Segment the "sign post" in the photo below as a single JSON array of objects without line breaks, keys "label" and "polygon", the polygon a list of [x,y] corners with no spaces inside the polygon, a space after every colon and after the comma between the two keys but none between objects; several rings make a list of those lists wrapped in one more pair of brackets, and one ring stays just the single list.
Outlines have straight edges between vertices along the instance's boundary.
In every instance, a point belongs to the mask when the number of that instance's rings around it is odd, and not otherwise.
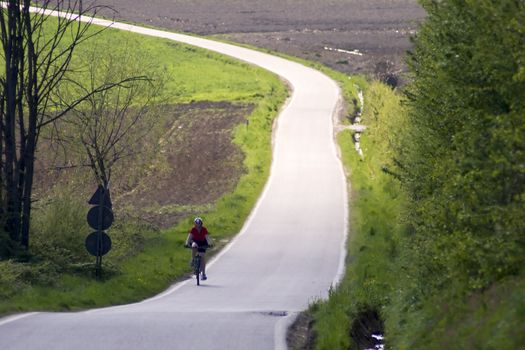
[{"label": "sign post", "polygon": [[96,191],[88,202],[89,204],[94,205],[88,212],[87,217],[87,221],[90,227],[96,231],[87,236],[85,243],[87,251],[92,255],[96,257],[96,261],[95,274],[97,279],[100,279],[101,275],[102,256],[108,253],[111,249],[112,244],[109,236],[104,231],[108,229],[112,224],[114,219],[111,200],[108,188],[100,185],[99,186]]}]

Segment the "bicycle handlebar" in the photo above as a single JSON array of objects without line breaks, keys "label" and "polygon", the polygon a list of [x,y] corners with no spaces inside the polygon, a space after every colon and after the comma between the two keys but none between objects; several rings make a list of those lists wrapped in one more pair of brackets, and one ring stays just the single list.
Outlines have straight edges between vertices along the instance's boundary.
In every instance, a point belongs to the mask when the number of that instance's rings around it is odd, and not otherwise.
[{"label": "bicycle handlebar", "polygon": [[[199,246],[196,248],[209,248],[213,246],[211,245],[207,245],[203,246]],[[184,247],[187,248],[192,248],[192,246],[190,245],[184,244]]]}]

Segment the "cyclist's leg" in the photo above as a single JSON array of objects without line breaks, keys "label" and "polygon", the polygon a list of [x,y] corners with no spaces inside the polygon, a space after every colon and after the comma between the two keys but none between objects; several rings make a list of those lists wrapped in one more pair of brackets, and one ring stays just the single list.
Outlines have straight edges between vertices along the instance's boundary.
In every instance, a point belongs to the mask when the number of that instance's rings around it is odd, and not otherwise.
[{"label": "cyclist's leg", "polygon": [[194,258],[198,251],[198,247],[199,248],[197,243],[195,242],[193,242],[191,248],[192,246],[192,259]]},{"label": "cyclist's leg", "polygon": [[203,275],[205,275],[206,267],[206,259],[205,255],[206,251],[206,244],[204,241],[200,246],[198,250],[199,254],[201,257],[201,267],[200,271],[201,271]]},{"label": "cyclist's leg", "polygon": [[201,253],[200,252],[201,258],[201,272],[202,276],[201,278],[203,281],[208,279],[206,278],[208,278],[206,274],[206,264],[205,251]]},{"label": "cyclist's leg", "polygon": [[206,258],[205,253],[206,253],[205,251],[201,253],[201,270],[202,274],[206,275],[205,270],[206,272]]},{"label": "cyclist's leg", "polygon": [[196,253],[197,255],[198,248],[197,244],[194,242],[193,241],[191,245],[192,251],[192,256],[190,262],[190,266],[193,267],[194,265],[195,259]]}]

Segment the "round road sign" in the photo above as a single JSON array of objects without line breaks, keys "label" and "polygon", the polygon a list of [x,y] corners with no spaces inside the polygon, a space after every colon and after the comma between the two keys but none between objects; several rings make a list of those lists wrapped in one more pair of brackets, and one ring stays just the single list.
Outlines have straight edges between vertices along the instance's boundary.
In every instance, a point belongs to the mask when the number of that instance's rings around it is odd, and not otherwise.
[{"label": "round road sign", "polygon": [[93,256],[97,256],[97,244],[99,241],[100,236],[100,249],[99,256],[102,256],[106,254],[111,250],[112,244],[110,237],[104,232],[94,232],[87,236],[85,241],[85,245],[88,252]]},{"label": "round road sign", "polygon": [[[103,206],[94,206],[88,211],[87,218],[88,223],[90,227],[96,230],[105,230],[109,228],[113,222],[114,218],[113,214],[110,208]],[[101,227],[98,226],[101,225]]]}]

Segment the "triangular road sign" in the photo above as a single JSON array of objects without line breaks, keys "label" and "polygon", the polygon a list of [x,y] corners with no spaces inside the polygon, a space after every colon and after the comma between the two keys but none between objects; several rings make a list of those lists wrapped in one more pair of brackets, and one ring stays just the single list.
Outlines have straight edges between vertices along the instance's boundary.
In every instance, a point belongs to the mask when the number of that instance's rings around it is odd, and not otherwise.
[{"label": "triangular road sign", "polygon": [[[102,205],[109,208],[112,208],[112,206],[109,189],[105,190],[103,186],[99,185],[96,191],[88,202],[88,204],[95,205]],[[103,199],[103,203],[101,203],[101,198],[104,197]]]}]

